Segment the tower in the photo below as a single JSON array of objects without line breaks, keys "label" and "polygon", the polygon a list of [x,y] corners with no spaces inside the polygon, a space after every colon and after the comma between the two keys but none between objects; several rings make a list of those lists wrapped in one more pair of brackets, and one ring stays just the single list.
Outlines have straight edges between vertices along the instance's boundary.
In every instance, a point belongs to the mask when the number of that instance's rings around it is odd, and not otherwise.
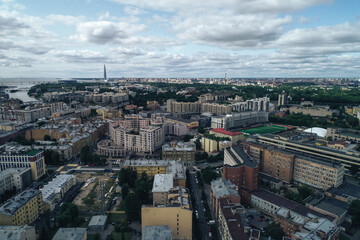
[{"label": "tower", "polygon": [[104,80],[108,79],[107,78],[106,73],[106,66],[104,64]]},{"label": "tower", "polygon": [[286,104],[287,103],[286,99],[287,100],[285,91],[282,92],[282,93],[278,95],[278,106],[281,106]]}]

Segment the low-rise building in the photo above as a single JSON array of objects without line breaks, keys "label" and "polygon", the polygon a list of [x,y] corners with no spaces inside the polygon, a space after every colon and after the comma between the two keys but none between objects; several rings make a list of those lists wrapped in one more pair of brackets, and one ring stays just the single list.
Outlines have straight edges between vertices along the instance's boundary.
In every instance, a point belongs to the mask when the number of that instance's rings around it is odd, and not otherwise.
[{"label": "low-rise building", "polygon": [[166,225],[161,225],[157,226],[145,226],[143,229],[142,236],[142,240],[155,240],[153,239],[160,240],[172,240],[172,229],[170,228]]},{"label": "low-rise building", "polygon": [[0,239],[9,240],[36,240],[35,227],[33,226],[23,225],[21,226],[0,226]]},{"label": "low-rise building", "polygon": [[235,143],[239,141],[244,139],[244,137],[243,133],[239,132],[236,132],[228,131],[223,128],[215,128],[210,130],[210,134],[213,134],[218,137],[224,138],[226,137],[230,139],[230,141]]},{"label": "low-rise building", "polygon": [[357,199],[360,200],[360,186],[356,184],[345,181],[343,181],[343,182],[340,186],[327,189],[325,193],[328,196],[330,196],[345,202],[349,203],[352,201]]},{"label": "low-rise building", "polygon": [[193,165],[195,161],[196,147],[195,143],[189,142],[172,142],[169,144],[164,144],[162,147],[162,159],[165,160],[179,160],[183,161],[186,165]]},{"label": "low-rise building", "polygon": [[42,195],[40,191],[35,189],[26,190],[17,195],[12,199],[0,206],[0,225],[15,225],[19,226],[21,225],[30,224],[38,218],[43,212],[43,202]]},{"label": "low-rise building", "polygon": [[236,203],[240,204],[241,200],[240,196],[238,193],[238,187],[234,184],[230,182],[230,181],[223,178],[219,178],[221,179],[214,180],[211,182],[210,195],[210,204],[216,217],[216,219],[218,219],[219,213],[219,203],[220,199],[226,198],[230,203]]},{"label": "low-rise building", "polygon": [[146,206],[141,207],[141,217],[142,231],[147,226],[167,225],[172,231],[172,235],[174,239],[192,239],[192,208],[189,194],[187,189],[181,187],[177,187],[172,189],[168,192],[168,201],[166,205],[152,206],[154,205]]},{"label": "low-rise building", "polygon": [[251,111],[249,112],[243,112],[235,113],[219,116],[213,116],[211,119],[211,128],[222,128],[226,129],[226,130],[239,128],[261,123],[264,123],[268,122],[268,117],[269,113],[264,111]]},{"label": "low-rise building", "polygon": [[32,178],[31,169],[29,168],[10,168],[0,172],[0,195],[4,193],[7,190],[13,190],[14,188],[19,191],[24,189],[29,186],[32,182]]},{"label": "low-rise building", "polygon": [[52,239],[53,240],[86,240],[87,238],[87,229],[85,228],[59,228],[58,230]]},{"label": "low-rise building", "polygon": [[108,217],[107,219],[107,215],[96,215],[98,216],[93,216],[90,221],[88,226],[88,230],[91,231],[101,231],[105,229],[107,223]]},{"label": "low-rise building", "polygon": [[171,174],[156,174],[154,178],[153,186],[152,190],[153,196],[153,203],[156,205],[163,205],[167,203],[168,198],[167,196],[170,189],[173,188],[173,175]]},{"label": "low-rise building", "polygon": [[64,196],[65,193],[72,187],[76,184],[76,177],[75,175],[67,174],[63,174],[57,176],[41,189],[42,195],[44,203],[44,207],[45,211],[47,209],[54,210],[56,204],[60,202]]}]

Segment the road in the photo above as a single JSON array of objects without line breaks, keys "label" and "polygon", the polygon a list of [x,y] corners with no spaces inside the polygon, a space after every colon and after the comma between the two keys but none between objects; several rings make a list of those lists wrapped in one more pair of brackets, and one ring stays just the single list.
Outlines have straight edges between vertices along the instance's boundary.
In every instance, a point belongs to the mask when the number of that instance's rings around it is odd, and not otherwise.
[{"label": "road", "polygon": [[195,203],[193,207],[195,212],[196,209],[198,212],[199,217],[198,219],[200,227],[202,238],[206,240],[209,239],[208,226],[206,221],[204,209],[201,199],[201,192],[196,182],[195,173],[190,171],[190,179],[192,190],[192,192],[195,198]]}]

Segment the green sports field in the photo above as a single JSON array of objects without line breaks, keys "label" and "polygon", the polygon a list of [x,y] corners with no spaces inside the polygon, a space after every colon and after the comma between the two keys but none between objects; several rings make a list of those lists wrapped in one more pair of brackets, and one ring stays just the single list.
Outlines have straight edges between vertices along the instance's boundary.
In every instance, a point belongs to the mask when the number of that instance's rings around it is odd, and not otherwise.
[{"label": "green sports field", "polygon": [[281,131],[288,129],[287,128],[283,126],[273,125],[269,125],[271,126],[265,126],[253,128],[245,130],[241,130],[240,132],[244,132],[243,133],[252,135],[253,134],[264,134],[273,133]]}]

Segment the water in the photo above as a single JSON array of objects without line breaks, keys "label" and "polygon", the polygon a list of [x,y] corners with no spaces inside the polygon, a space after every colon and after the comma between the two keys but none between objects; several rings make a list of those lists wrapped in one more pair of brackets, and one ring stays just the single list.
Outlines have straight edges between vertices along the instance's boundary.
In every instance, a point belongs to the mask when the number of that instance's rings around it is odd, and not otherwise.
[{"label": "water", "polygon": [[[58,80],[54,78],[1,78],[0,80],[0,84],[1,86],[5,86],[9,87],[5,90],[7,94],[8,93],[10,98],[17,98],[23,101],[23,102],[38,101],[37,99],[30,97],[27,93],[29,89],[33,86],[37,84],[49,82],[55,82]],[[11,94],[10,90],[20,90],[16,92]]]}]

